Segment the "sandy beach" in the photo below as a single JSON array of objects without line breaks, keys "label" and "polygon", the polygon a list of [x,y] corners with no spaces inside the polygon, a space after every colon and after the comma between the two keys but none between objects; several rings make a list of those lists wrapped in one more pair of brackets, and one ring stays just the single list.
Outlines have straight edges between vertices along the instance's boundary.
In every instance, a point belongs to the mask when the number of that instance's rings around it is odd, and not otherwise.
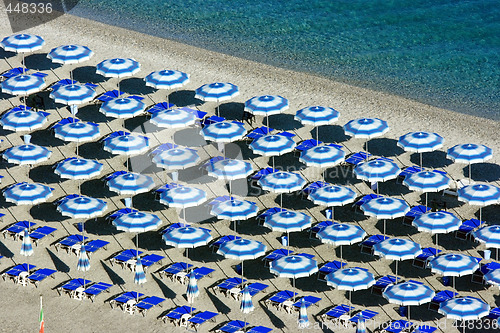
[{"label": "sandy beach", "polygon": [[[194,98],[194,90],[205,83],[230,82],[239,86],[240,95],[220,107],[221,115],[232,120],[241,120],[244,102],[255,95],[278,94],[290,100],[290,109],[284,114],[270,117],[270,127],[295,133],[297,142],[316,136],[313,129],[292,119],[296,111],[306,106],[321,105],[333,107],[341,113],[338,124],[319,128],[320,141],[342,144],[347,153],[361,150],[365,141],[346,137],[341,127],[350,120],[361,117],[377,117],[388,121],[391,130],[382,137],[370,141],[369,149],[372,154],[392,158],[400,167],[418,164],[418,156],[404,151],[396,145],[399,136],[412,131],[434,131],[445,138],[444,148],[424,155],[424,166],[444,171],[455,180],[467,178],[469,168],[446,159],[446,149],[460,143],[485,144],[493,149],[493,160],[473,166],[472,179],[500,186],[500,156],[499,123],[429,106],[396,96],[346,85],[303,73],[289,71],[66,15],[56,20],[28,31],[43,37],[46,43],[43,49],[25,57],[27,67],[48,74],[45,81],[52,83],[69,76],[70,66],[53,65],[45,56],[52,48],[65,44],[87,45],[96,55],[88,62],[72,66],[76,81],[98,83],[97,94],[116,88],[117,80],[105,78],[95,73],[95,65],[103,60],[116,57],[133,58],[141,63],[141,71],[132,78],[123,79],[120,84],[122,91],[143,96],[147,106],[166,101],[166,92],[146,87],[142,78],[154,70],[176,69],[190,74],[190,83],[170,95],[170,101],[179,106],[190,106],[214,115],[216,103],[203,103]],[[95,302],[74,300],[65,295],[59,296],[56,287],[72,278],[82,277],[82,272],[76,270],[77,256],[56,249],[53,245],[66,236],[78,232],[74,225],[77,221],[61,216],[53,203],[63,196],[78,192],[78,182],[54,175],[52,165],[75,154],[75,144],[55,139],[49,125],[71,115],[67,107],[53,103],[44,92],[49,118],[46,126],[32,133],[32,142],[53,150],[49,161],[31,167],[10,165],[2,159],[0,169],[3,187],[29,179],[56,188],[50,202],[34,206],[15,206],[0,196],[1,230],[17,221],[28,220],[57,228],[54,236],[41,240],[31,258],[19,255],[21,242],[8,237],[0,239],[0,272],[24,262],[58,270],[54,278],[42,282],[39,287],[17,285],[8,280],[0,282],[0,332],[34,331],[38,328],[39,296],[43,294],[46,332],[139,332],[181,332],[186,330],[157,320],[175,306],[187,305],[185,295],[186,286],[160,277],[156,272],[174,262],[185,260],[183,250],[166,246],[156,230],[139,235],[139,247],[145,252],[164,256],[162,263],[151,267],[146,274],[148,282],[140,286],[134,285],[134,272],[109,263],[108,259],[121,250],[135,247],[134,235],[118,231],[104,218],[87,221],[86,228],[88,238],[109,241],[110,245],[91,256],[91,270],[85,273],[85,278],[114,284],[109,293],[97,297]],[[200,293],[194,304],[197,309],[218,312],[215,323],[205,323],[199,331],[206,332],[230,320],[244,319],[237,300],[215,293],[212,287],[220,280],[238,275],[232,267],[239,263],[211,252],[208,246],[189,251],[189,263],[216,269],[212,275],[199,281]],[[298,313],[289,314],[264,305],[263,301],[275,291],[292,288],[291,280],[272,276],[259,258],[245,263],[245,279],[268,284],[268,289],[252,298],[256,309],[245,317],[252,326],[263,325],[282,332],[297,332]],[[195,127],[175,132],[156,128],[142,116],[125,121],[126,130],[146,134],[151,140],[151,147],[171,141],[196,147],[203,161],[220,154],[215,145],[204,142]],[[341,329],[318,328],[316,323],[325,309],[348,302],[348,293],[330,288],[314,276],[296,280],[299,296],[315,295],[323,299],[308,311],[312,331],[354,332],[355,328]],[[162,307],[155,307],[144,316],[136,314],[132,316],[110,307],[109,300],[123,292],[132,290],[165,298]],[[353,293],[352,301],[357,310],[367,308],[380,313],[375,319],[378,324],[401,318],[391,303],[365,290]],[[291,234],[291,250],[314,254],[318,264],[337,259],[340,253],[304,232]],[[343,254],[352,266],[368,268],[376,277],[394,273],[395,263],[360,253],[358,245],[344,246]],[[81,157],[95,159],[104,164],[103,176],[125,168],[125,157],[108,154],[98,141],[80,145]],[[209,208],[204,205],[197,209],[188,209],[187,220],[212,230],[213,238],[235,233],[233,224],[208,215]],[[241,236],[262,241],[269,250],[281,248],[280,232],[272,232],[253,219],[239,223],[236,229]],[[179,221],[179,211],[160,204],[152,192],[134,197],[134,208],[156,214],[164,221],[162,227]],[[203,175],[196,167],[180,173],[180,180],[206,190],[209,198],[228,194],[226,184]],[[493,307],[499,306],[498,288],[471,283],[469,275],[456,279],[458,294],[479,297]],[[123,197],[109,190],[99,178],[82,182],[81,193],[103,199],[108,203],[108,214],[124,206]],[[122,120],[107,118],[98,111],[99,104],[91,103],[80,108],[79,119],[99,123],[102,137],[122,128]],[[369,235],[381,233],[383,222],[352,211],[349,206],[335,209],[335,219],[360,225]],[[423,282],[437,291],[445,289],[439,276],[426,269],[415,268],[409,260],[400,262],[399,269],[406,280],[413,279]],[[411,308],[412,321],[421,321],[439,328],[438,332],[456,332],[453,322],[422,305]],[[433,237],[410,226],[404,226],[401,218],[387,222],[387,235],[410,238],[423,246],[433,246]],[[439,236],[440,248],[448,252],[458,251],[478,257],[482,256],[484,245],[468,241],[458,241],[451,233]],[[261,210],[279,205],[279,199],[272,193],[257,194],[256,189],[241,181],[234,185],[234,192],[257,203]],[[351,169],[328,169],[327,181],[351,186],[359,195],[373,193],[367,184],[354,178]],[[284,207],[301,211],[313,217],[313,223],[325,220],[324,209],[297,195],[284,195]],[[309,182],[321,179],[320,170],[298,163],[298,157],[292,153],[276,158],[278,167],[300,172]],[[242,142],[226,146],[226,156],[249,159],[255,170],[268,166],[268,158],[255,155]],[[392,180],[380,185],[380,193],[404,199],[413,206],[425,198]],[[446,201],[450,210],[463,220],[478,217],[478,208],[458,202],[456,198],[433,193],[428,197]],[[132,170],[153,176],[157,186],[165,183],[167,174],[151,166],[146,154],[130,160]],[[22,143],[22,134],[1,129],[2,150]],[[21,57],[1,50],[0,72],[19,66]],[[489,224],[499,224],[500,207],[496,205],[483,208],[483,219]],[[19,98],[1,93],[0,110],[6,110],[19,103]],[[0,31],[2,38],[12,34],[6,18],[2,17]],[[257,117],[252,127],[260,126],[263,118]]]}]

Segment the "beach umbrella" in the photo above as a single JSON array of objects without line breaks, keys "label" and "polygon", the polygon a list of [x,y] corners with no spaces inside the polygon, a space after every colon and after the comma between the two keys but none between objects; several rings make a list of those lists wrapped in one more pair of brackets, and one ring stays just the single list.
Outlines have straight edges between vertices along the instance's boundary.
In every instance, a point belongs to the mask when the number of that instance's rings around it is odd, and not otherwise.
[{"label": "beach umbrella", "polygon": [[104,215],[103,214],[107,208],[107,203],[103,200],[85,196],[77,195],[70,195],[59,201],[57,209],[62,215],[70,217],[76,219],[89,219]]},{"label": "beach umbrella", "polygon": [[82,243],[80,250],[78,258],[77,269],[84,272],[89,270],[90,268],[90,262],[87,254],[85,248],[85,247]]},{"label": "beach umbrella", "polygon": [[205,140],[224,143],[228,142],[232,142],[240,139],[244,137],[246,133],[246,129],[244,127],[242,123],[238,122],[223,121],[221,122],[213,123],[206,126],[201,130],[201,134]]},{"label": "beach umbrella", "polygon": [[396,269],[395,273],[397,282],[398,270],[398,262],[403,260],[412,259],[416,257],[422,253],[421,245],[410,240],[398,238],[390,238],[374,245],[373,246],[373,251],[374,255],[378,255],[387,259],[396,261]]},{"label": "beach umbrella", "polygon": [[265,116],[267,120],[267,126],[269,126],[268,116],[282,113],[289,108],[289,103],[287,99],[281,96],[277,95],[264,95],[262,96],[256,96],[246,101],[244,106],[244,110],[255,115]]},{"label": "beach umbrella", "polygon": [[210,213],[220,219],[226,219],[232,221],[244,220],[248,219],[257,215],[258,211],[258,207],[256,203],[250,201],[244,200],[230,199],[216,204],[212,206]]},{"label": "beach umbrella", "polygon": [[107,181],[107,184],[110,190],[116,192],[121,195],[134,195],[147,192],[152,189],[155,185],[153,179],[149,176],[137,173],[127,172],[128,173],[121,174],[112,178]]},{"label": "beach umbrella", "polygon": [[337,165],[344,161],[345,156],[345,152],[340,148],[334,146],[324,145],[320,145],[306,150],[301,153],[299,160],[309,166],[314,166],[322,168],[332,167]]},{"label": "beach umbrella", "polygon": [[480,206],[479,220],[482,221],[482,207],[490,205],[500,203],[500,188],[489,184],[472,184],[458,189],[458,199],[471,205]]},{"label": "beach umbrella", "polygon": [[[175,70],[161,70],[152,72],[144,78],[146,85],[152,87],[156,89],[175,89],[179,88],[183,86],[189,82],[189,75],[183,72]],[[169,94],[167,94],[167,105],[169,102]]]},{"label": "beach umbrella", "polygon": [[115,58],[102,61],[96,67],[96,73],[102,75],[106,77],[114,77],[118,78],[118,91],[120,91],[120,79],[124,77],[128,77],[133,75],[140,70],[140,64],[136,60],[129,58]]},{"label": "beach umbrella", "polygon": [[155,155],[152,159],[153,163],[159,167],[170,170],[175,170],[184,169],[195,166],[199,162],[200,158],[196,150],[191,148],[174,147],[174,148],[165,150]]},{"label": "beach umbrella", "polygon": [[150,231],[156,229],[162,222],[158,216],[154,214],[137,211],[135,210],[129,213],[123,214],[114,219],[112,223],[118,230],[132,233],[136,233],[136,248],[138,248],[138,233]]},{"label": "beach umbrella", "polygon": [[[149,149],[149,138],[144,136],[138,135],[129,135],[127,132],[127,135],[114,135],[107,137],[104,141],[104,150],[109,152],[113,154],[117,154],[129,156],[136,155],[143,153]],[[126,161],[126,165],[127,171],[129,162],[127,157]]]},{"label": "beach umbrella", "polygon": [[444,276],[453,276],[453,289],[455,282],[455,277],[458,276],[468,275],[473,273],[480,267],[478,261],[473,257],[462,254],[444,254],[438,256],[434,258],[428,263],[431,268],[431,272],[440,274]]},{"label": "beach umbrella", "polygon": [[442,211],[436,212],[428,212],[416,217],[413,221],[412,224],[417,227],[419,231],[424,231],[429,232],[432,234],[436,234],[436,245],[438,245],[438,234],[443,233],[447,233],[453,231],[458,230],[462,222],[462,221],[450,212]]},{"label": "beach umbrella", "polygon": [[0,42],[0,46],[6,51],[14,52],[23,54],[22,65],[25,68],[24,53],[31,52],[41,49],[45,42],[43,38],[37,35],[29,34],[21,33],[23,34],[16,34],[6,37]]},{"label": "beach umbrella", "polygon": [[197,280],[194,272],[192,271],[188,274],[189,278],[186,294],[187,299],[190,304],[194,303],[194,299],[199,296],[200,292],[197,284]]},{"label": "beach umbrella", "polygon": [[55,137],[62,140],[70,142],[76,142],[76,151],[77,157],[79,154],[79,143],[84,142],[92,141],[100,136],[99,127],[97,124],[90,122],[82,122],[77,119],[73,118],[67,118],[68,122],[63,124],[56,124],[53,128]]},{"label": "beach umbrella", "polygon": [[[254,306],[252,301],[250,293],[247,286],[246,285],[242,292],[242,300],[240,305],[240,309],[242,313],[247,314],[253,311],[254,310]],[[247,320],[245,319],[244,319],[245,321]]]},{"label": "beach umbrella", "polygon": [[495,248],[497,252],[497,259],[498,257],[498,250],[500,247],[500,225],[490,225],[492,226],[487,226],[479,229],[473,232],[474,238],[482,243],[484,243],[487,248]]},{"label": "beach umbrella", "polygon": [[48,198],[52,196],[52,192],[54,189],[42,184],[36,183],[32,183],[22,182],[10,186],[3,191],[4,197],[7,202],[11,202],[17,205],[33,205],[45,202]]},{"label": "beach umbrella", "polygon": [[427,208],[427,196],[428,192],[438,192],[442,190],[450,188],[451,180],[444,174],[439,172],[433,171],[422,171],[415,173],[411,174],[405,177],[402,183],[411,190],[424,192],[426,195],[426,200],[425,205]]},{"label": "beach umbrella", "polygon": [[448,149],[446,157],[457,163],[469,164],[469,182],[471,179],[471,164],[479,163],[484,162],[492,158],[492,149],[484,145],[472,144],[460,144]]},{"label": "beach umbrella", "polygon": [[99,111],[108,117],[118,118],[121,119],[132,118],[143,113],[146,107],[145,103],[138,99],[129,97],[123,98],[120,97],[104,102],[100,108]]},{"label": "beach umbrella", "polygon": [[494,270],[489,270],[484,276],[484,280],[488,282],[489,283],[496,284],[494,285],[500,286],[500,269],[492,269]]},{"label": "beach umbrella", "polygon": [[282,206],[282,193],[289,193],[300,190],[303,188],[306,183],[305,179],[300,175],[296,173],[290,172],[278,171],[265,175],[258,180],[258,184],[262,187],[263,190],[267,190],[272,192],[281,194],[280,197],[280,206]]},{"label": "beach umbrella", "polygon": [[312,219],[310,216],[303,213],[289,210],[286,210],[266,216],[264,223],[264,227],[265,226],[275,231],[286,232],[288,241],[287,244],[288,247],[289,241],[289,232],[301,231],[305,229],[310,227]]},{"label": "beach umbrella", "polygon": [[195,114],[181,109],[171,109],[154,113],[151,117],[150,122],[159,127],[166,128],[182,128],[196,124],[197,119]]},{"label": "beach umbrella", "polygon": [[[235,84],[227,83],[217,82],[215,83],[206,84],[200,87],[195,90],[195,98],[199,99],[206,102],[217,102],[218,104],[223,101],[229,100],[239,95],[239,89]],[[217,105],[217,117],[219,112],[219,105]]]},{"label": "beach umbrella", "polygon": [[146,277],[141,260],[139,256],[137,256],[136,261],[134,279],[134,283],[139,285],[147,282]]},{"label": "beach umbrella", "polygon": [[308,197],[314,204],[327,206],[328,207],[332,207],[331,220],[334,221],[334,206],[342,206],[346,204],[351,203],[356,199],[356,194],[353,190],[348,187],[344,186],[333,185],[329,185],[317,189],[310,193]]},{"label": "beach umbrella", "polygon": [[300,309],[299,310],[299,314],[298,325],[299,329],[303,329],[309,326],[309,320],[308,318],[306,304],[304,298],[302,298],[301,301]]},{"label": "beach umbrella", "polygon": [[366,232],[360,227],[355,225],[349,224],[334,223],[334,224],[327,226],[319,231],[316,236],[324,243],[331,244],[334,246],[340,246],[340,258],[342,262],[343,258],[342,253],[342,245],[351,245],[358,242],[362,241],[366,236]]},{"label": "beach umbrella", "polygon": [[160,203],[167,205],[171,207],[183,208],[183,216],[185,220],[185,208],[197,206],[206,201],[207,200],[207,196],[206,192],[198,188],[185,186],[182,186],[169,189],[161,193],[160,194]]},{"label": "beach umbrella", "polygon": [[[53,63],[67,64],[71,65],[80,63],[89,60],[95,53],[86,46],[78,45],[64,45],[52,49],[47,55],[47,58],[51,59]],[[70,79],[73,80],[73,71],[71,68],[70,73]]]},{"label": "beach umbrella", "polygon": [[218,248],[217,254],[223,255],[225,258],[236,259],[241,261],[241,276],[243,280],[243,266],[244,260],[248,260],[257,258],[265,254],[266,250],[266,246],[258,241],[241,238],[225,242]]},{"label": "beach umbrella", "polygon": [[[362,314],[362,312],[359,312],[357,315],[356,333],[366,333],[366,324],[365,319]],[[416,331],[415,333],[417,333]]]},{"label": "beach umbrella", "polygon": [[73,179],[89,179],[98,175],[102,172],[103,164],[93,160],[72,157],[64,160],[58,163],[53,171],[62,178]]},{"label": "beach umbrella", "polygon": [[[474,297],[466,296],[464,297],[459,297],[450,299],[441,303],[439,310],[438,309],[439,313],[444,315],[450,319],[464,321],[477,320],[488,315],[490,310],[490,306],[481,300]],[[464,325],[464,333],[465,331],[465,327],[468,325]]]},{"label": "beach umbrella", "polygon": [[356,138],[366,139],[366,150],[368,153],[368,140],[377,137],[381,136],[389,131],[389,127],[386,121],[376,118],[358,118],[350,121],[344,125],[344,131],[346,135]]},{"label": "beach umbrella", "polygon": [[350,304],[352,304],[351,299],[352,295],[352,291],[362,290],[370,288],[375,282],[374,275],[367,270],[359,268],[347,268],[343,269],[340,269],[327,274],[326,279],[328,285],[338,289],[339,290],[344,290],[349,291],[349,309],[351,308]]},{"label": "beach umbrella", "polygon": [[274,168],[274,156],[279,156],[287,153],[293,151],[296,146],[295,141],[291,137],[279,134],[268,135],[262,136],[252,141],[249,145],[250,149],[256,154],[273,157],[272,163]]},{"label": "beach umbrella", "polygon": [[[358,179],[361,179],[373,183],[380,182],[384,182],[388,180],[397,178],[401,170],[394,162],[388,160],[382,159],[376,159],[378,160],[367,161],[359,164],[354,168],[354,172]],[[378,185],[377,187],[377,194],[378,192]]]},{"label": "beach umbrella", "polygon": [[186,249],[186,257],[189,258],[189,248],[193,248],[205,245],[209,243],[212,238],[210,234],[210,230],[203,228],[188,227],[175,228],[163,234],[162,238],[167,245]]},{"label": "beach umbrella", "polygon": [[207,168],[208,172],[208,175],[216,178],[221,179],[229,180],[229,191],[231,195],[232,190],[231,185],[233,180],[245,178],[253,172],[253,167],[249,162],[241,160],[233,159],[224,159],[214,163],[210,163]]},{"label": "beach umbrella", "polygon": [[51,151],[44,147],[32,144],[27,143],[22,145],[15,146],[7,149],[3,153],[3,157],[7,162],[20,165],[33,165],[48,160],[52,153]]},{"label": "beach umbrella", "polygon": [[30,239],[28,228],[27,228],[22,232],[24,233],[21,247],[20,254],[24,256],[29,256],[33,255],[34,252],[33,249],[31,238]]},{"label": "beach umbrella", "polygon": [[435,133],[429,132],[410,132],[400,137],[398,141],[397,145],[402,148],[406,151],[415,152],[420,154],[420,166],[422,169],[422,153],[427,152],[435,151],[443,146],[444,141],[443,137]]},{"label": "beach umbrella", "polygon": [[423,284],[418,284],[410,281],[392,285],[387,286],[383,292],[383,296],[388,302],[402,306],[408,306],[408,317],[410,320],[410,306],[416,306],[427,303],[431,301],[435,295],[435,292],[429,287]]},{"label": "beach umbrella", "polygon": [[80,84],[71,84],[67,85],[61,85],[54,89],[49,96],[51,98],[57,103],[68,105],[77,105],[86,103],[93,100],[96,94],[95,90],[88,86]]},{"label": "beach umbrella", "polygon": [[[270,272],[280,277],[289,278],[293,278],[293,287],[295,290],[295,279],[303,277],[307,277],[317,272],[318,271],[317,262],[313,259],[303,255],[289,255],[275,260],[270,263]],[[295,294],[294,296],[294,302],[295,300]]]},{"label": "beach umbrella", "polygon": [[363,210],[366,215],[375,217],[378,219],[384,219],[384,237],[386,230],[386,219],[392,219],[404,216],[410,209],[407,203],[403,200],[395,198],[387,197],[380,197],[369,200],[360,206],[361,210]]},{"label": "beach umbrella", "polygon": [[311,106],[298,110],[293,119],[300,121],[304,125],[311,125],[316,127],[316,140],[319,140],[318,126],[327,125],[332,124],[338,120],[340,113],[334,109],[330,107],[316,106]]},{"label": "beach umbrella", "polygon": [[42,127],[46,123],[48,114],[41,112],[32,111],[22,105],[21,107],[17,107],[9,111],[2,116],[0,120],[1,125],[4,130],[9,130],[17,132],[27,131],[31,131]]},{"label": "beach umbrella", "polygon": [[2,92],[5,93],[17,96],[18,95],[24,95],[25,105],[27,104],[26,101],[28,95],[38,92],[44,88],[46,84],[43,78],[39,76],[33,75],[18,75],[7,79],[1,83]]}]

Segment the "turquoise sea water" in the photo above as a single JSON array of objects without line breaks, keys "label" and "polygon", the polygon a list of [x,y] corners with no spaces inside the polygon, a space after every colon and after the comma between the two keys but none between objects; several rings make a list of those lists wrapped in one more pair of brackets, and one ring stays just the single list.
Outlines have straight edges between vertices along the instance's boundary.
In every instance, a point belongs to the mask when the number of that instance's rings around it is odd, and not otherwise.
[{"label": "turquoise sea water", "polygon": [[72,13],[76,15],[224,53],[295,70],[313,73],[356,85],[404,96],[429,104],[464,113],[500,120],[500,7],[497,0],[462,1],[444,0],[373,0],[369,1],[357,0],[336,1],[332,0],[234,0],[230,1],[214,0],[81,0]]}]

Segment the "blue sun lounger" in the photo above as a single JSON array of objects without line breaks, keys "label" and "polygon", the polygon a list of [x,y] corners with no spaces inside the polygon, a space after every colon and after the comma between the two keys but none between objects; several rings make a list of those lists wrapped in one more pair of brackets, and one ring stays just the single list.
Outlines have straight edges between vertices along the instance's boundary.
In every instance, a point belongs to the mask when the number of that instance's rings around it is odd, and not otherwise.
[{"label": "blue sun lounger", "polygon": [[398,175],[396,182],[398,183],[402,183],[405,178],[410,175],[415,173],[423,171],[424,169],[417,166],[409,166],[404,168],[403,168],[401,172]]},{"label": "blue sun lounger", "polygon": [[179,273],[180,272],[184,272],[188,269],[192,267],[194,265],[183,262],[178,262],[172,264],[163,270],[159,272],[160,277],[164,277],[162,276],[164,275],[173,279],[175,275]]},{"label": "blue sun lounger", "polygon": [[133,291],[131,291],[122,294],[116,297],[109,302],[112,309],[116,305],[123,307],[128,301],[133,300],[137,300],[141,299],[144,295],[144,294]]},{"label": "blue sun lounger", "polygon": [[138,251],[134,249],[126,249],[128,250],[124,250],[113,257],[109,259],[110,262],[113,267],[114,262],[120,264],[123,268],[129,260],[134,259],[139,255],[139,256],[143,253],[142,251]]},{"label": "blue sun lounger", "polygon": [[224,294],[227,296],[228,292],[233,288],[239,287],[240,286],[247,281],[245,280],[247,279],[242,279],[238,277],[233,277],[227,279],[216,285],[213,289],[215,292],[219,292]]},{"label": "blue sun lounger", "polygon": [[255,326],[246,331],[246,333],[267,333],[272,331],[273,329],[263,326]]},{"label": "blue sun lounger", "polygon": [[269,267],[271,262],[272,262],[285,256],[292,254],[293,252],[292,250],[282,249],[278,249],[274,250],[265,256],[262,260],[263,260],[266,267]]},{"label": "blue sun lounger", "polygon": [[29,235],[34,244],[37,245],[38,241],[49,235],[50,235],[58,229],[52,227],[46,226],[42,226],[32,231]]},{"label": "blue sun lounger", "polygon": [[312,239],[316,239],[317,233],[326,227],[330,225],[332,225],[338,222],[334,222],[327,220],[323,221],[322,221],[316,224],[309,229],[309,238]]},{"label": "blue sun lounger", "polygon": [[12,77],[20,75],[29,71],[29,69],[21,67],[16,67],[6,71],[1,74],[0,75],[1,76],[7,79]]},{"label": "blue sun lounger", "polygon": [[347,164],[356,166],[357,165],[368,160],[371,156],[372,158],[372,154],[365,152],[360,151],[360,152],[355,153],[351,154],[345,159],[344,163]]},{"label": "blue sun lounger", "polygon": [[203,119],[201,123],[202,127],[208,126],[208,125],[220,122],[226,121],[227,120],[223,117],[221,117],[213,115],[207,118]]},{"label": "blue sun lounger", "polygon": [[278,292],[274,295],[266,300],[265,303],[267,305],[273,305],[279,308],[282,306],[283,302],[287,301],[287,300],[291,299],[297,295],[297,293],[288,290],[284,290]]},{"label": "blue sun lounger", "polygon": [[186,107],[182,107],[178,109],[194,114],[198,120],[200,120],[204,118],[207,114],[207,112],[201,111],[199,110]]},{"label": "blue sun lounger", "polygon": [[392,321],[389,326],[385,328],[382,332],[399,333],[409,328],[413,325],[413,323],[405,320],[394,320],[396,321]]},{"label": "blue sun lounger", "polygon": [[379,234],[375,235],[373,235],[359,244],[361,248],[361,253],[363,253],[373,255],[373,246],[389,238],[388,236],[384,236]]},{"label": "blue sun lounger", "polygon": [[270,134],[275,130],[272,128],[264,126],[262,126],[257,128],[256,128],[249,132],[246,136],[247,139],[254,140],[266,135]]},{"label": "blue sun lounger", "polygon": [[369,194],[363,196],[352,205],[352,206],[356,212],[361,211],[360,207],[362,205],[370,200],[377,198],[382,197],[382,195],[373,194]]},{"label": "blue sun lounger", "polygon": [[486,282],[484,279],[484,275],[488,273],[489,271],[493,270],[500,269],[500,263],[492,261],[492,262],[487,263],[480,266],[480,268],[475,271],[472,276],[471,279],[472,282],[480,284],[485,284]]},{"label": "blue sun lounger", "polygon": [[437,292],[434,297],[429,304],[428,309],[434,311],[438,312],[441,303],[442,303],[453,298],[459,294],[450,290],[443,290],[438,292]]},{"label": "blue sun lounger", "polygon": [[459,229],[455,231],[455,237],[459,239],[466,240],[471,240],[473,239],[472,232],[476,229],[482,226],[485,222],[486,221],[480,221],[477,219],[470,219],[465,221],[460,225]]},{"label": "blue sun lounger", "polygon": [[208,321],[212,321],[215,322],[215,317],[219,314],[214,312],[208,311],[204,311],[196,314],[187,320],[187,325],[191,328],[195,329],[197,331],[200,326],[204,323]]},{"label": "blue sun lounger", "polygon": [[208,203],[208,205],[213,206],[218,204],[229,200],[233,200],[237,198],[231,196],[223,195],[224,196],[219,196],[215,198]]},{"label": "blue sun lounger", "polygon": [[192,271],[195,276],[196,279],[198,280],[210,274],[215,271],[214,269],[206,267],[201,267],[197,268]]},{"label": "blue sun lounger", "polygon": [[46,268],[42,268],[27,276],[27,280],[36,287],[38,287],[38,284],[42,281],[49,277],[55,278],[53,274],[57,272],[57,270],[50,269]]},{"label": "blue sun lounger", "polygon": [[60,248],[65,249],[68,253],[74,245],[82,244],[81,243],[85,240],[89,238],[87,236],[83,236],[79,234],[74,234],[68,236],[59,242],[55,244],[55,247],[58,252]]},{"label": "blue sun lounger", "polygon": [[343,316],[347,316],[349,313],[355,309],[353,306],[349,306],[344,304],[340,304],[342,305],[338,305],[324,313],[321,317],[323,321],[339,319]]},{"label": "blue sun lounger", "polygon": [[136,309],[145,316],[148,310],[149,310],[157,305],[161,307],[161,303],[165,301],[165,300],[166,299],[155,296],[151,296],[143,299],[135,305]]},{"label": "blue sun lounger", "polygon": [[214,332],[234,333],[243,331],[249,324],[248,322],[244,322],[239,320],[232,320],[221,327]]},{"label": "blue sun lounger", "polygon": [[419,205],[412,207],[408,213],[407,212],[403,219],[403,224],[411,226],[413,222],[413,220],[425,213],[431,210],[431,208],[427,207],[424,205]]},{"label": "blue sun lounger", "polygon": [[266,210],[262,213],[257,216],[257,218],[260,224],[261,224],[265,221],[266,217],[276,213],[283,212],[287,211],[288,210],[283,208],[277,207],[273,207]]},{"label": "blue sun lounger", "polygon": [[326,187],[327,186],[332,185],[332,184],[322,181],[315,181],[308,185],[303,189],[301,191],[302,196],[305,197],[312,193],[318,189],[322,187]]},{"label": "blue sun lounger", "polygon": [[155,254],[150,254],[141,258],[141,262],[143,267],[146,272],[148,268],[157,263],[161,265],[161,261],[166,257]]},{"label": "blue sun lounger", "polygon": [[292,308],[293,310],[298,311],[300,310],[302,300],[304,300],[304,301],[306,308],[310,307],[310,306],[314,305],[318,306],[317,302],[321,301],[321,298],[313,296],[305,296],[293,303]]},{"label": "blue sun lounger", "polygon": [[175,324],[180,325],[181,318],[186,315],[191,315],[195,310],[196,312],[196,308],[188,306],[180,306],[170,311],[166,314],[162,318],[164,322],[168,321]]},{"label": "blue sun lounger", "polygon": [[5,280],[7,277],[11,279],[16,283],[18,283],[20,278],[23,274],[24,275],[28,274],[36,268],[36,266],[31,264],[24,263],[15,266],[2,273],[2,278]]},{"label": "blue sun lounger", "polygon": [[216,253],[222,244],[226,243],[226,242],[238,239],[242,239],[241,238],[240,236],[231,235],[227,235],[220,238],[213,242],[210,246],[212,248],[212,252]]},{"label": "blue sun lounger", "polygon": [[359,320],[360,316],[366,321],[367,321],[373,318],[378,315],[378,312],[366,309],[351,316],[352,317],[348,320],[351,322],[355,324],[357,324],[358,320]]},{"label": "blue sun lounger", "polygon": [[[251,296],[253,297],[254,296],[260,292],[263,291],[269,287],[269,285],[257,282],[255,282],[246,286],[250,295]],[[240,291],[239,295],[242,295],[243,291],[244,290]]]},{"label": "blue sun lounger", "polygon": [[168,110],[174,107],[175,107],[175,105],[171,103],[163,102],[161,102],[154,105],[148,109],[146,111],[151,114],[152,114]]},{"label": "blue sun lounger", "polygon": [[24,231],[26,229],[32,228],[32,227],[36,225],[36,223],[23,220],[25,221],[20,221],[10,226],[2,231],[4,238],[8,235],[14,238],[14,239],[18,239]]},{"label": "blue sun lounger", "polygon": [[81,278],[77,278],[69,281],[57,288],[59,294],[60,296],[63,292],[68,294],[71,297],[75,297],[78,288],[87,288],[91,283],[92,285],[92,281],[88,280],[85,280]]},{"label": "blue sun lounger", "polygon": [[107,241],[105,241],[97,239],[95,240],[93,240],[85,244],[85,249],[88,255],[89,254],[90,255],[102,248],[106,248],[106,246],[110,243]]},{"label": "blue sun lounger", "polygon": [[396,276],[392,275],[387,275],[377,279],[374,285],[372,285],[371,292],[373,294],[377,295],[382,296],[383,291],[387,286],[391,285],[396,284],[402,281],[402,277],[398,277],[396,281]]},{"label": "blue sun lounger", "polygon": [[179,223],[174,223],[169,225],[159,233],[162,234],[162,235],[171,231],[178,228],[185,227],[189,227],[190,225],[191,224],[181,223],[177,222]]},{"label": "blue sun lounger", "polygon": [[319,145],[323,143],[324,142],[312,139],[308,139],[303,141],[295,147],[296,151],[299,153],[314,147]]},{"label": "blue sun lounger", "polygon": [[124,92],[119,91],[115,89],[115,90],[108,91],[102,94],[95,99],[102,102],[104,102],[120,97]]},{"label": "blue sun lounger", "polygon": [[113,286],[112,284],[101,282],[99,282],[85,289],[83,292],[84,295],[93,302],[97,296],[103,292],[108,292],[109,294],[109,289]]},{"label": "blue sun lounger", "polygon": [[264,176],[268,174],[269,174],[280,171],[278,169],[274,169],[270,167],[266,167],[266,168],[261,169],[255,173],[249,178],[252,180],[257,181],[263,177]]},{"label": "blue sun lounger", "polygon": [[321,281],[326,281],[326,277],[327,275],[344,267],[344,266],[348,264],[345,262],[341,262],[337,260],[336,260],[324,263],[322,267],[318,269],[317,279]]},{"label": "blue sun lounger", "polygon": [[429,261],[431,260],[441,252],[443,251],[432,247],[425,247],[427,248],[422,248],[422,252],[420,255],[413,259],[413,266],[420,268],[426,268]]}]

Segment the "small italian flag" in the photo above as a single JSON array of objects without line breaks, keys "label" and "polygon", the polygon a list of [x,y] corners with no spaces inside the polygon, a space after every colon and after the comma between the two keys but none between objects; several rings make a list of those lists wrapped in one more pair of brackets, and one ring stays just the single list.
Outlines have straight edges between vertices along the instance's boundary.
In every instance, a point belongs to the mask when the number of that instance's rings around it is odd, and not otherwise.
[{"label": "small italian flag", "polygon": [[42,296],[40,296],[40,312],[39,323],[40,325],[39,329],[39,333],[44,333],[44,318],[43,311],[42,300]]}]

